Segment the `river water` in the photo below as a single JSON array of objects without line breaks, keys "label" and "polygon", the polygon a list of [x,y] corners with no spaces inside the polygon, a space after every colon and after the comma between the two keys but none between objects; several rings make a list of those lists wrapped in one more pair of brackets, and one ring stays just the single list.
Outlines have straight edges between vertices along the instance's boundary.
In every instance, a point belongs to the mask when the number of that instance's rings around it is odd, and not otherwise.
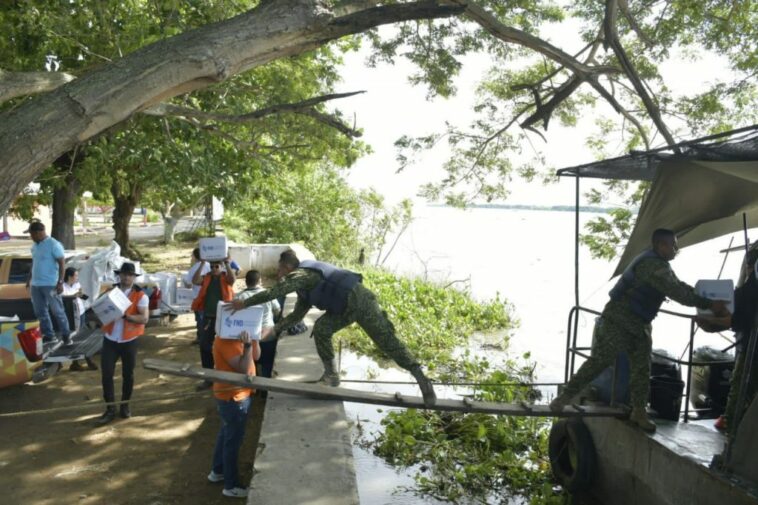
[{"label": "river water", "polygon": [[[530,352],[540,382],[562,382],[564,372],[567,318],[574,301],[574,212],[479,208],[464,210],[442,207],[426,206],[414,209],[415,220],[400,240],[383,266],[401,274],[425,277],[467,287],[475,298],[485,300],[500,294],[513,305],[513,313],[521,321],[511,336],[509,354]],[[353,446],[362,505],[438,504],[437,500],[418,497],[402,489],[413,485],[412,472],[394,469],[358,445]],[[679,278],[692,285],[699,279],[717,279],[725,255],[718,252],[729,245],[730,235],[706,243],[684,249],[671,264]],[[600,311],[607,300],[607,294],[613,283],[610,278],[616,263],[591,258],[587,248],[580,248],[580,305]],[[662,315],[653,322],[654,346],[681,356],[689,340],[689,320]],[[341,360],[346,379],[413,380],[400,369],[381,369],[368,359],[344,353]],[[348,418],[360,426],[364,436],[380,429],[379,422],[387,410],[365,405],[345,403]],[[414,386],[355,384],[344,383],[346,386],[386,392],[418,393]],[[720,349],[730,344],[723,336],[699,332],[696,338],[696,348],[706,344]],[[727,255],[722,277],[736,279],[743,254],[738,252]],[[579,336],[588,345],[595,317],[586,313],[579,318]],[[691,314],[695,311],[670,301],[663,305],[665,309]],[[599,215],[584,212],[580,217],[581,224]],[[442,390],[440,396],[455,397],[460,391]],[[740,232],[734,235],[735,246],[744,241]]]}]

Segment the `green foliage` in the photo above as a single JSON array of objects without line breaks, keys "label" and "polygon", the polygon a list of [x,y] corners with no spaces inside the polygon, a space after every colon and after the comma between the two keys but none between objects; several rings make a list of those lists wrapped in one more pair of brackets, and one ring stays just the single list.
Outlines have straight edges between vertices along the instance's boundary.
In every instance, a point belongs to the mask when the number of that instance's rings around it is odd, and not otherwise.
[{"label": "green foliage", "polygon": [[[365,285],[377,295],[379,302],[396,328],[397,333],[417,358],[431,368],[441,367],[447,370],[457,361],[453,359],[453,352],[456,347],[464,345],[473,332],[484,332],[511,328],[517,324],[507,304],[498,297],[488,302],[478,302],[463,292],[418,279],[402,278],[381,270],[367,269],[363,273]],[[372,342],[358,326],[353,325],[338,333],[341,339],[358,352],[380,360],[385,358]]]},{"label": "green foliage", "polygon": [[[416,492],[456,503],[464,499],[480,501],[484,503],[512,503],[513,497],[527,497],[530,504],[564,504],[566,497],[554,491],[547,452],[547,439],[550,421],[542,418],[496,416],[474,413],[469,414],[410,410],[390,412],[382,421],[383,431],[371,440],[363,442],[378,455],[394,465],[415,468]],[[534,401],[534,391],[528,388],[488,385],[532,381],[532,374],[491,371],[469,375],[468,380],[479,380],[489,386],[476,388],[472,393],[476,400],[508,403]]]},{"label": "green foliage", "polygon": [[349,187],[337,169],[324,167],[320,170],[284,173],[260,177],[243,191],[238,205],[229,212],[225,212],[224,225],[228,235],[235,240],[254,243],[286,243],[297,242],[304,243],[320,260],[341,262],[354,261],[358,255],[358,230],[361,208],[357,193]]}]

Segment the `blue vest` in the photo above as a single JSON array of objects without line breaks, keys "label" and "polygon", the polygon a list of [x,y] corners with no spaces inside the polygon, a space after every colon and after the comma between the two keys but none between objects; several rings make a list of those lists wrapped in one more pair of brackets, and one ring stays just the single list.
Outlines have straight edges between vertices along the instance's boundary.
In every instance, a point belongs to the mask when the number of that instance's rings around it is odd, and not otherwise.
[{"label": "blue vest", "polygon": [[300,262],[298,267],[319,272],[323,278],[315,287],[308,291],[302,290],[297,291],[298,296],[309,304],[332,314],[341,314],[345,311],[349,294],[356,284],[362,282],[362,276],[354,272],[337,268],[333,265],[327,263],[311,260],[305,260]]},{"label": "blue vest", "polygon": [[660,258],[653,250],[647,250],[633,259],[629,266],[625,269],[616,284],[609,293],[611,300],[619,302],[626,295],[628,299],[630,310],[642,319],[649,324],[656,316],[662,304],[665,299],[665,295],[651,286],[646,284],[635,285],[635,267],[643,260],[649,258]]}]

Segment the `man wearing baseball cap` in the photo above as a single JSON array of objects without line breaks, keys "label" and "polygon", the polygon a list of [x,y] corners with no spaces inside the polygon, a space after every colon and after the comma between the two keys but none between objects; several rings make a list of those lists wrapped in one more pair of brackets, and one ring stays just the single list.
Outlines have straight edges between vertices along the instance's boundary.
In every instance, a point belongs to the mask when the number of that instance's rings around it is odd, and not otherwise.
[{"label": "man wearing baseball cap", "polygon": [[64,255],[64,248],[60,242],[46,234],[43,222],[33,221],[26,231],[34,242],[31,249],[32,259],[31,279],[27,282],[30,292],[35,316],[39,321],[44,343],[53,346],[58,344],[50,315],[51,311],[61,336],[65,344],[70,343],[70,329],[61,297],[65,272]]}]

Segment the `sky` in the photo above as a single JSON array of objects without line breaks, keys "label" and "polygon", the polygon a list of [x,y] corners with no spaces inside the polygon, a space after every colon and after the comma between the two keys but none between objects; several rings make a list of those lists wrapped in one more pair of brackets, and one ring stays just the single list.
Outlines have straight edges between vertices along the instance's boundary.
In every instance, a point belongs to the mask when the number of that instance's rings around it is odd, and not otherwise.
[{"label": "sky", "polygon": [[[341,74],[344,82],[337,89],[341,92],[363,90],[367,92],[341,101],[336,106],[365,131],[362,139],[372,147],[373,153],[360,159],[350,171],[348,181],[355,188],[374,188],[391,203],[409,197],[420,203],[425,202],[416,196],[420,185],[439,178],[443,174],[442,165],[450,154],[442,141],[435,149],[416,158],[416,162],[399,174],[394,143],[401,135],[417,136],[444,131],[446,121],[464,127],[475,117],[471,109],[475,99],[474,91],[487,70],[489,62],[487,55],[477,54],[465,58],[463,69],[456,80],[458,93],[450,99],[437,98],[428,101],[424,86],[412,86],[408,80],[414,66],[399,58],[395,65],[382,64],[373,69],[364,65],[369,52],[365,47],[360,52],[347,54]],[[545,134],[547,143],[531,133],[532,143],[544,152],[547,163],[545,171],[595,161],[594,154],[583,144],[594,123],[594,117],[583,117],[575,128],[564,128],[553,121]],[[674,50],[670,61],[660,68],[668,86],[676,93],[686,94],[700,89],[715,76],[729,73],[725,62],[714,54],[702,53],[699,61],[693,63],[682,51]],[[516,178],[511,185],[511,194],[505,203],[539,205],[572,205],[574,201],[574,182],[571,177],[546,186],[537,181],[528,183]],[[579,46],[576,23],[567,22],[549,28],[554,43],[570,51]],[[620,145],[620,139],[609,139],[611,152],[622,154],[613,144]],[[582,180],[583,191],[600,183]],[[622,205],[621,201],[609,201],[606,205]]]}]

